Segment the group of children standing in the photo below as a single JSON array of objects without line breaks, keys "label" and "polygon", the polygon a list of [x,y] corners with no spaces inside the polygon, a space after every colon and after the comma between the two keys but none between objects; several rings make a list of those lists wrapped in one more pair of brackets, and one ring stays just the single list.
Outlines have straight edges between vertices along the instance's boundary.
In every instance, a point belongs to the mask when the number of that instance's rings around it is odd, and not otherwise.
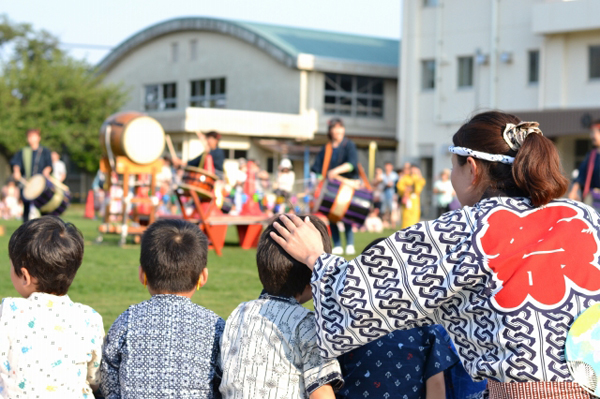
[{"label": "group of children standing", "polygon": [[[208,281],[207,256],[208,240],[197,226],[181,220],[162,220],[151,225],[142,237],[139,279],[152,296],[149,300],[131,306],[119,316],[105,337],[101,316],[88,306],[72,302],[67,292],[82,262],[84,247],[83,237],[75,226],[55,217],[47,216],[24,223],[11,237],[9,247],[12,283],[22,298],[5,298],[0,307],[0,398],[111,398],[336,398],[372,397],[393,398],[438,398],[450,393],[443,375],[459,362],[444,336],[445,332],[434,327],[421,327],[393,333],[335,359],[321,357],[317,343],[318,337],[313,313],[301,305],[312,298],[310,270],[287,255],[269,235],[276,231],[271,224],[260,238],[256,259],[263,290],[258,299],[240,304],[225,321],[213,312],[191,301],[192,296]],[[331,252],[331,244],[326,226],[315,216],[310,219],[321,233],[325,250]]]}]

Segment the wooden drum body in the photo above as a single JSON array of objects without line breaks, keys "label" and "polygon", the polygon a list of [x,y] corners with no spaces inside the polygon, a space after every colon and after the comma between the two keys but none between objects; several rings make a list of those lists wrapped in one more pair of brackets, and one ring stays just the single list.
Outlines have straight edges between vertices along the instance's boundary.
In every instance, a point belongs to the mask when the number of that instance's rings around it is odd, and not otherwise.
[{"label": "wooden drum body", "polygon": [[184,169],[184,173],[182,178],[182,182],[179,187],[183,189],[185,194],[188,194],[190,190],[197,192],[201,199],[212,199],[214,196],[214,186],[218,178],[215,174],[211,173],[204,169],[190,166],[186,166]]},{"label": "wooden drum body", "polygon": [[313,209],[314,212],[320,212],[326,215],[329,220],[334,223],[341,221],[345,223],[362,226],[371,210],[373,203],[373,192],[365,189],[358,189],[351,184],[335,180],[327,180],[324,182],[318,198]]},{"label": "wooden drum body", "polygon": [[106,119],[100,130],[100,143],[104,153],[110,158],[114,158],[117,156],[124,156],[136,164],[144,165],[152,163],[162,156],[165,145],[165,134],[161,125],[154,119],[142,113],[130,111],[115,114]]},{"label": "wooden drum body", "polygon": [[40,211],[41,215],[61,215],[69,205],[71,197],[68,187],[51,177],[47,178],[40,174],[36,174],[29,179],[23,191],[23,195],[25,199],[31,201]]}]

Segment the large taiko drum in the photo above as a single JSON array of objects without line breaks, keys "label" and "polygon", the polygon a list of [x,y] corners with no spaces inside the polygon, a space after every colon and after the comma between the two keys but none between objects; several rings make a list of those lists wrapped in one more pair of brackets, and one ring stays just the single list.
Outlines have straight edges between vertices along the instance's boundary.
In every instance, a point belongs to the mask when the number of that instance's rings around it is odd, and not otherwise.
[{"label": "large taiko drum", "polygon": [[315,213],[320,212],[327,216],[330,221],[336,223],[339,221],[353,225],[362,226],[371,210],[373,203],[373,192],[369,190],[356,188],[353,184],[337,180],[333,180],[327,179],[324,183],[321,189],[317,200],[313,209]]},{"label": "large taiko drum", "polygon": [[125,156],[134,163],[144,165],[152,163],[162,156],[165,145],[165,134],[161,125],[154,119],[142,113],[131,111],[114,114],[106,119],[100,130],[100,143],[104,153],[111,158],[115,156]]},{"label": "large taiko drum", "polygon": [[23,195],[25,199],[32,202],[40,211],[41,215],[61,215],[66,209],[70,203],[71,195],[68,187],[52,177],[47,178],[40,174],[36,174],[28,180],[23,190]]},{"label": "large taiko drum", "polygon": [[204,169],[190,166],[186,166],[184,169],[184,173],[182,179],[182,183],[178,186],[187,194],[191,190],[195,191],[199,195],[201,199],[212,199],[214,196],[214,187],[218,177],[214,174]]}]

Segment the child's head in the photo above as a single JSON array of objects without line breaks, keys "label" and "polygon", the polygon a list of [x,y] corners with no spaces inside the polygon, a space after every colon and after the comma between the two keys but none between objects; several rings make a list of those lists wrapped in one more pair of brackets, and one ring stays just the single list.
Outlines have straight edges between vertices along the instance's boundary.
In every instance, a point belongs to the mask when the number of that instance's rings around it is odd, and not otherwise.
[{"label": "child's head", "polygon": [[[312,272],[307,266],[297,261],[290,256],[271,238],[270,233],[277,232],[271,223],[262,234],[258,245],[256,258],[260,280],[264,288],[269,294],[274,295],[288,297],[293,297],[302,294],[306,288],[310,283]],[[310,215],[309,217],[314,226],[318,229],[321,234],[325,252],[330,253],[332,248],[326,225],[316,216]],[[306,216],[300,216],[303,220]]]},{"label": "child's head", "polygon": [[19,227],[13,234],[9,242],[9,256],[13,270],[13,284],[15,288],[22,296],[27,297],[34,292],[41,292],[58,295],[66,295],[69,288],[82,261],[84,250],[84,241],[81,233],[73,224],[63,222],[60,218],[53,216],[45,216],[38,219],[30,220]]},{"label": "child's head", "polygon": [[[205,269],[207,264],[208,241],[206,237],[197,226],[183,220],[160,220],[150,225],[143,235],[141,245],[140,265],[149,287],[153,293],[184,293],[193,291],[196,286],[204,284],[206,277]],[[202,273],[203,281],[199,281]]]}]

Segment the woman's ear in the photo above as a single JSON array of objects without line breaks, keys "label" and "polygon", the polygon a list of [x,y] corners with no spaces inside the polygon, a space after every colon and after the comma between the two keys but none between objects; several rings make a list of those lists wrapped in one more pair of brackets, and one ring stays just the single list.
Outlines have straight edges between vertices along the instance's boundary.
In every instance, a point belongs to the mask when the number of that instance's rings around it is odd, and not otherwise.
[{"label": "woman's ear", "polygon": [[469,171],[471,183],[473,185],[477,184],[478,180],[478,175],[479,169],[477,164],[473,157],[467,157],[467,164],[469,168]]}]

